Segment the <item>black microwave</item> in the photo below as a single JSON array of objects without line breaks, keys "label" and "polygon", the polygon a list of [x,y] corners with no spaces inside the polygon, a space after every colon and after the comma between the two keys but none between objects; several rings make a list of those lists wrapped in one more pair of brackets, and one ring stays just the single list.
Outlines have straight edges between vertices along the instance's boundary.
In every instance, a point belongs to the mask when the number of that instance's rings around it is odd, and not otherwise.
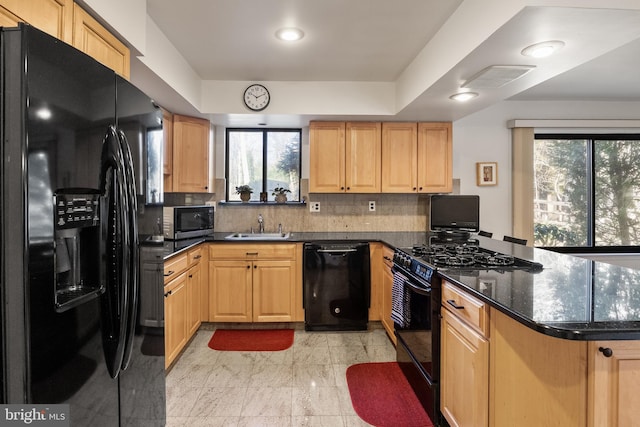
[{"label": "black microwave", "polygon": [[212,235],[214,226],[214,207],[206,205],[204,206],[185,206],[163,207],[163,220],[164,238],[170,240],[178,240],[204,236]]}]

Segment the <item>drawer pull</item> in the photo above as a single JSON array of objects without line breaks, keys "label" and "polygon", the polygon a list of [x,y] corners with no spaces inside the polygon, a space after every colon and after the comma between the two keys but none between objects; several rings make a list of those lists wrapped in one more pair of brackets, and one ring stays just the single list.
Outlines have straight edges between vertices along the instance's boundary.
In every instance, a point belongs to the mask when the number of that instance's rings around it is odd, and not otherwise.
[{"label": "drawer pull", "polygon": [[164,274],[164,277],[167,277],[172,275],[176,272],[172,270],[169,270],[168,272]]},{"label": "drawer pull", "polygon": [[608,358],[612,356],[613,354],[613,352],[611,348],[605,347],[599,347],[599,351],[606,357]]},{"label": "drawer pull", "polygon": [[169,291],[168,292],[164,294],[165,299],[166,298],[173,293],[172,292],[171,290]]},{"label": "drawer pull", "polygon": [[247,256],[252,255],[253,255],[257,256],[258,254],[258,252],[246,252],[246,254]]},{"label": "drawer pull", "polygon": [[200,259],[201,257],[201,255],[196,255],[192,258],[195,259]]},{"label": "drawer pull", "polygon": [[458,309],[463,309],[466,307],[459,305],[457,305],[455,301],[456,300],[450,299],[446,302],[454,308],[460,310]]}]

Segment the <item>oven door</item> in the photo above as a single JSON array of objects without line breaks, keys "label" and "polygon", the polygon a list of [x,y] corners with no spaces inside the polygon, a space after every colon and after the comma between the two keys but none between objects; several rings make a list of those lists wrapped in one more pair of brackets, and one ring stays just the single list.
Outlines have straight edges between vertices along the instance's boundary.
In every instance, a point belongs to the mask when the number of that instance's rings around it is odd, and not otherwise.
[{"label": "oven door", "polygon": [[439,395],[438,391],[440,342],[439,301],[439,287],[432,281],[430,288],[419,278],[410,277],[404,280],[404,292],[408,294],[409,322],[404,328],[396,324],[397,350],[397,361],[412,388],[434,424],[439,425]]}]

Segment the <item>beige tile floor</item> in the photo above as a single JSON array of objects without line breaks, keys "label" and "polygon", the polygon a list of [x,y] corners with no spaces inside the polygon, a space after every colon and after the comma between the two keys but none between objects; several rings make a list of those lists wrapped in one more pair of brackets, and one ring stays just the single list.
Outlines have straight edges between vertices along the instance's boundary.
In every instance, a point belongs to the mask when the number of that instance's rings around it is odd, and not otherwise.
[{"label": "beige tile floor", "polygon": [[178,361],[167,375],[167,426],[211,427],[298,426],[321,426],[334,427],[369,426],[353,410],[344,373],[349,365],[364,362],[383,362],[395,360],[395,349],[383,330],[375,325],[365,332],[306,332],[299,325],[295,331],[294,344],[288,350],[276,352],[224,352],[212,350],[207,346],[214,329],[208,324],[199,330]]}]

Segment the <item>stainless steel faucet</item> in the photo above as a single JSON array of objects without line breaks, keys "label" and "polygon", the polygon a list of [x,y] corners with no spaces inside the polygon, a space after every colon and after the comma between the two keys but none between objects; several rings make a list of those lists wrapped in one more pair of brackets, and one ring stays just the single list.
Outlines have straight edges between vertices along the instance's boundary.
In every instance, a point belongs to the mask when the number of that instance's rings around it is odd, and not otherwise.
[{"label": "stainless steel faucet", "polygon": [[278,226],[278,233],[282,235],[283,233],[283,228],[281,223],[279,223]]},{"label": "stainless steel faucet", "polygon": [[262,215],[260,213],[258,216],[259,229],[259,233],[264,233],[264,219]]}]

